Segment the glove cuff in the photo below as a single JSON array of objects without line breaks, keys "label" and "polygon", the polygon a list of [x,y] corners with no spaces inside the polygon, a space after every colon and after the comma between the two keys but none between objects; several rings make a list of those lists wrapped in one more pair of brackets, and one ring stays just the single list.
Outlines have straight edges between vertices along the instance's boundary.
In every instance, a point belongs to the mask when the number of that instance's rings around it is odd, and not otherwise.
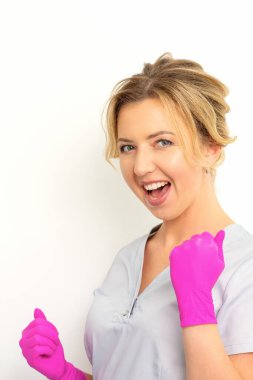
[{"label": "glove cuff", "polygon": [[67,362],[66,361],[65,367],[65,371],[63,377],[62,377],[58,380],[87,380],[87,378],[85,375],[85,373],[80,370],[79,369],[74,367],[71,363]]},{"label": "glove cuff", "polygon": [[208,324],[217,324],[217,321],[215,313],[212,295],[208,293],[208,294],[200,292],[190,292],[187,297],[184,298],[184,303],[179,305],[179,311],[180,317],[181,327],[185,327],[197,325]]}]

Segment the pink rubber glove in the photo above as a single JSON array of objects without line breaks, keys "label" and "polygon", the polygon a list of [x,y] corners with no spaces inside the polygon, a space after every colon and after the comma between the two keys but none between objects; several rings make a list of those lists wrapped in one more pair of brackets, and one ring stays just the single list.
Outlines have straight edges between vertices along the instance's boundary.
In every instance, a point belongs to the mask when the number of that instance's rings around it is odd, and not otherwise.
[{"label": "pink rubber glove", "polygon": [[171,251],[170,258],[170,273],[173,286],[176,294],[180,315],[181,327],[206,324],[217,324],[212,296],[212,289],[218,278],[225,267],[222,245],[225,235],[225,230],[220,230],[214,238],[209,232],[204,232],[199,235],[194,235],[188,240],[184,241],[181,245],[177,246]]},{"label": "pink rubber glove", "polygon": [[55,326],[47,320],[43,312],[39,309],[34,309],[34,320],[23,330],[21,339],[19,342],[23,355],[30,366],[51,380],[86,380],[86,377],[84,373],[65,360],[63,348],[58,336],[59,334]]}]

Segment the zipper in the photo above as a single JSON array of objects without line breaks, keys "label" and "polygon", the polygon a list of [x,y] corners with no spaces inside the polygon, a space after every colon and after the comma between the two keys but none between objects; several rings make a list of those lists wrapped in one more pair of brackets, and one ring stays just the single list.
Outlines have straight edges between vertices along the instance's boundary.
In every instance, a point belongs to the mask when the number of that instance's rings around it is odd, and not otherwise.
[{"label": "zipper", "polygon": [[138,297],[136,297],[134,301],[130,312],[130,316],[133,314],[133,310],[137,301]]}]

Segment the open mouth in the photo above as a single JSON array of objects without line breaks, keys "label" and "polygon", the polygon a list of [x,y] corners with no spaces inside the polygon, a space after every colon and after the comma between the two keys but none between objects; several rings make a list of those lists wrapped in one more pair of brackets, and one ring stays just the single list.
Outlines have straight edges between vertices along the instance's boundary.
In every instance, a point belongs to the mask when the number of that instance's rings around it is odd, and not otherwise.
[{"label": "open mouth", "polygon": [[145,196],[146,200],[150,206],[151,205],[153,207],[158,207],[162,205],[167,199],[168,198],[170,193],[171,183],[169,182],[164,185],[159,187],[159,188],[151,190],[147,190],[144,188],[146,196],[145,194]]},{"label": "open mouth", "polygon": [[168,183],[156,189],[152,190],[146,190],[144,186],[144,189],[148,195],[153,195],[151,196],[156,197],[157,194],[158,196],[160,192],[161,194],[164,190],[165,189],[167,190],[168,187],[172,185],[171,184],[169,181]]}]

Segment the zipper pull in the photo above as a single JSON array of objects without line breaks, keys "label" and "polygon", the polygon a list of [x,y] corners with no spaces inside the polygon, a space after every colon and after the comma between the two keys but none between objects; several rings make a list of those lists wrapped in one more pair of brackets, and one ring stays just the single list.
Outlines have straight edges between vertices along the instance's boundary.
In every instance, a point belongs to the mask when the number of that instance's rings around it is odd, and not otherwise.
[{"label": "zipper pull", "polygon": [[133,313],[133,310],[135,305],[138,298],[139,297],[136,297],[133,304],[130,314],[130,317]]}]

